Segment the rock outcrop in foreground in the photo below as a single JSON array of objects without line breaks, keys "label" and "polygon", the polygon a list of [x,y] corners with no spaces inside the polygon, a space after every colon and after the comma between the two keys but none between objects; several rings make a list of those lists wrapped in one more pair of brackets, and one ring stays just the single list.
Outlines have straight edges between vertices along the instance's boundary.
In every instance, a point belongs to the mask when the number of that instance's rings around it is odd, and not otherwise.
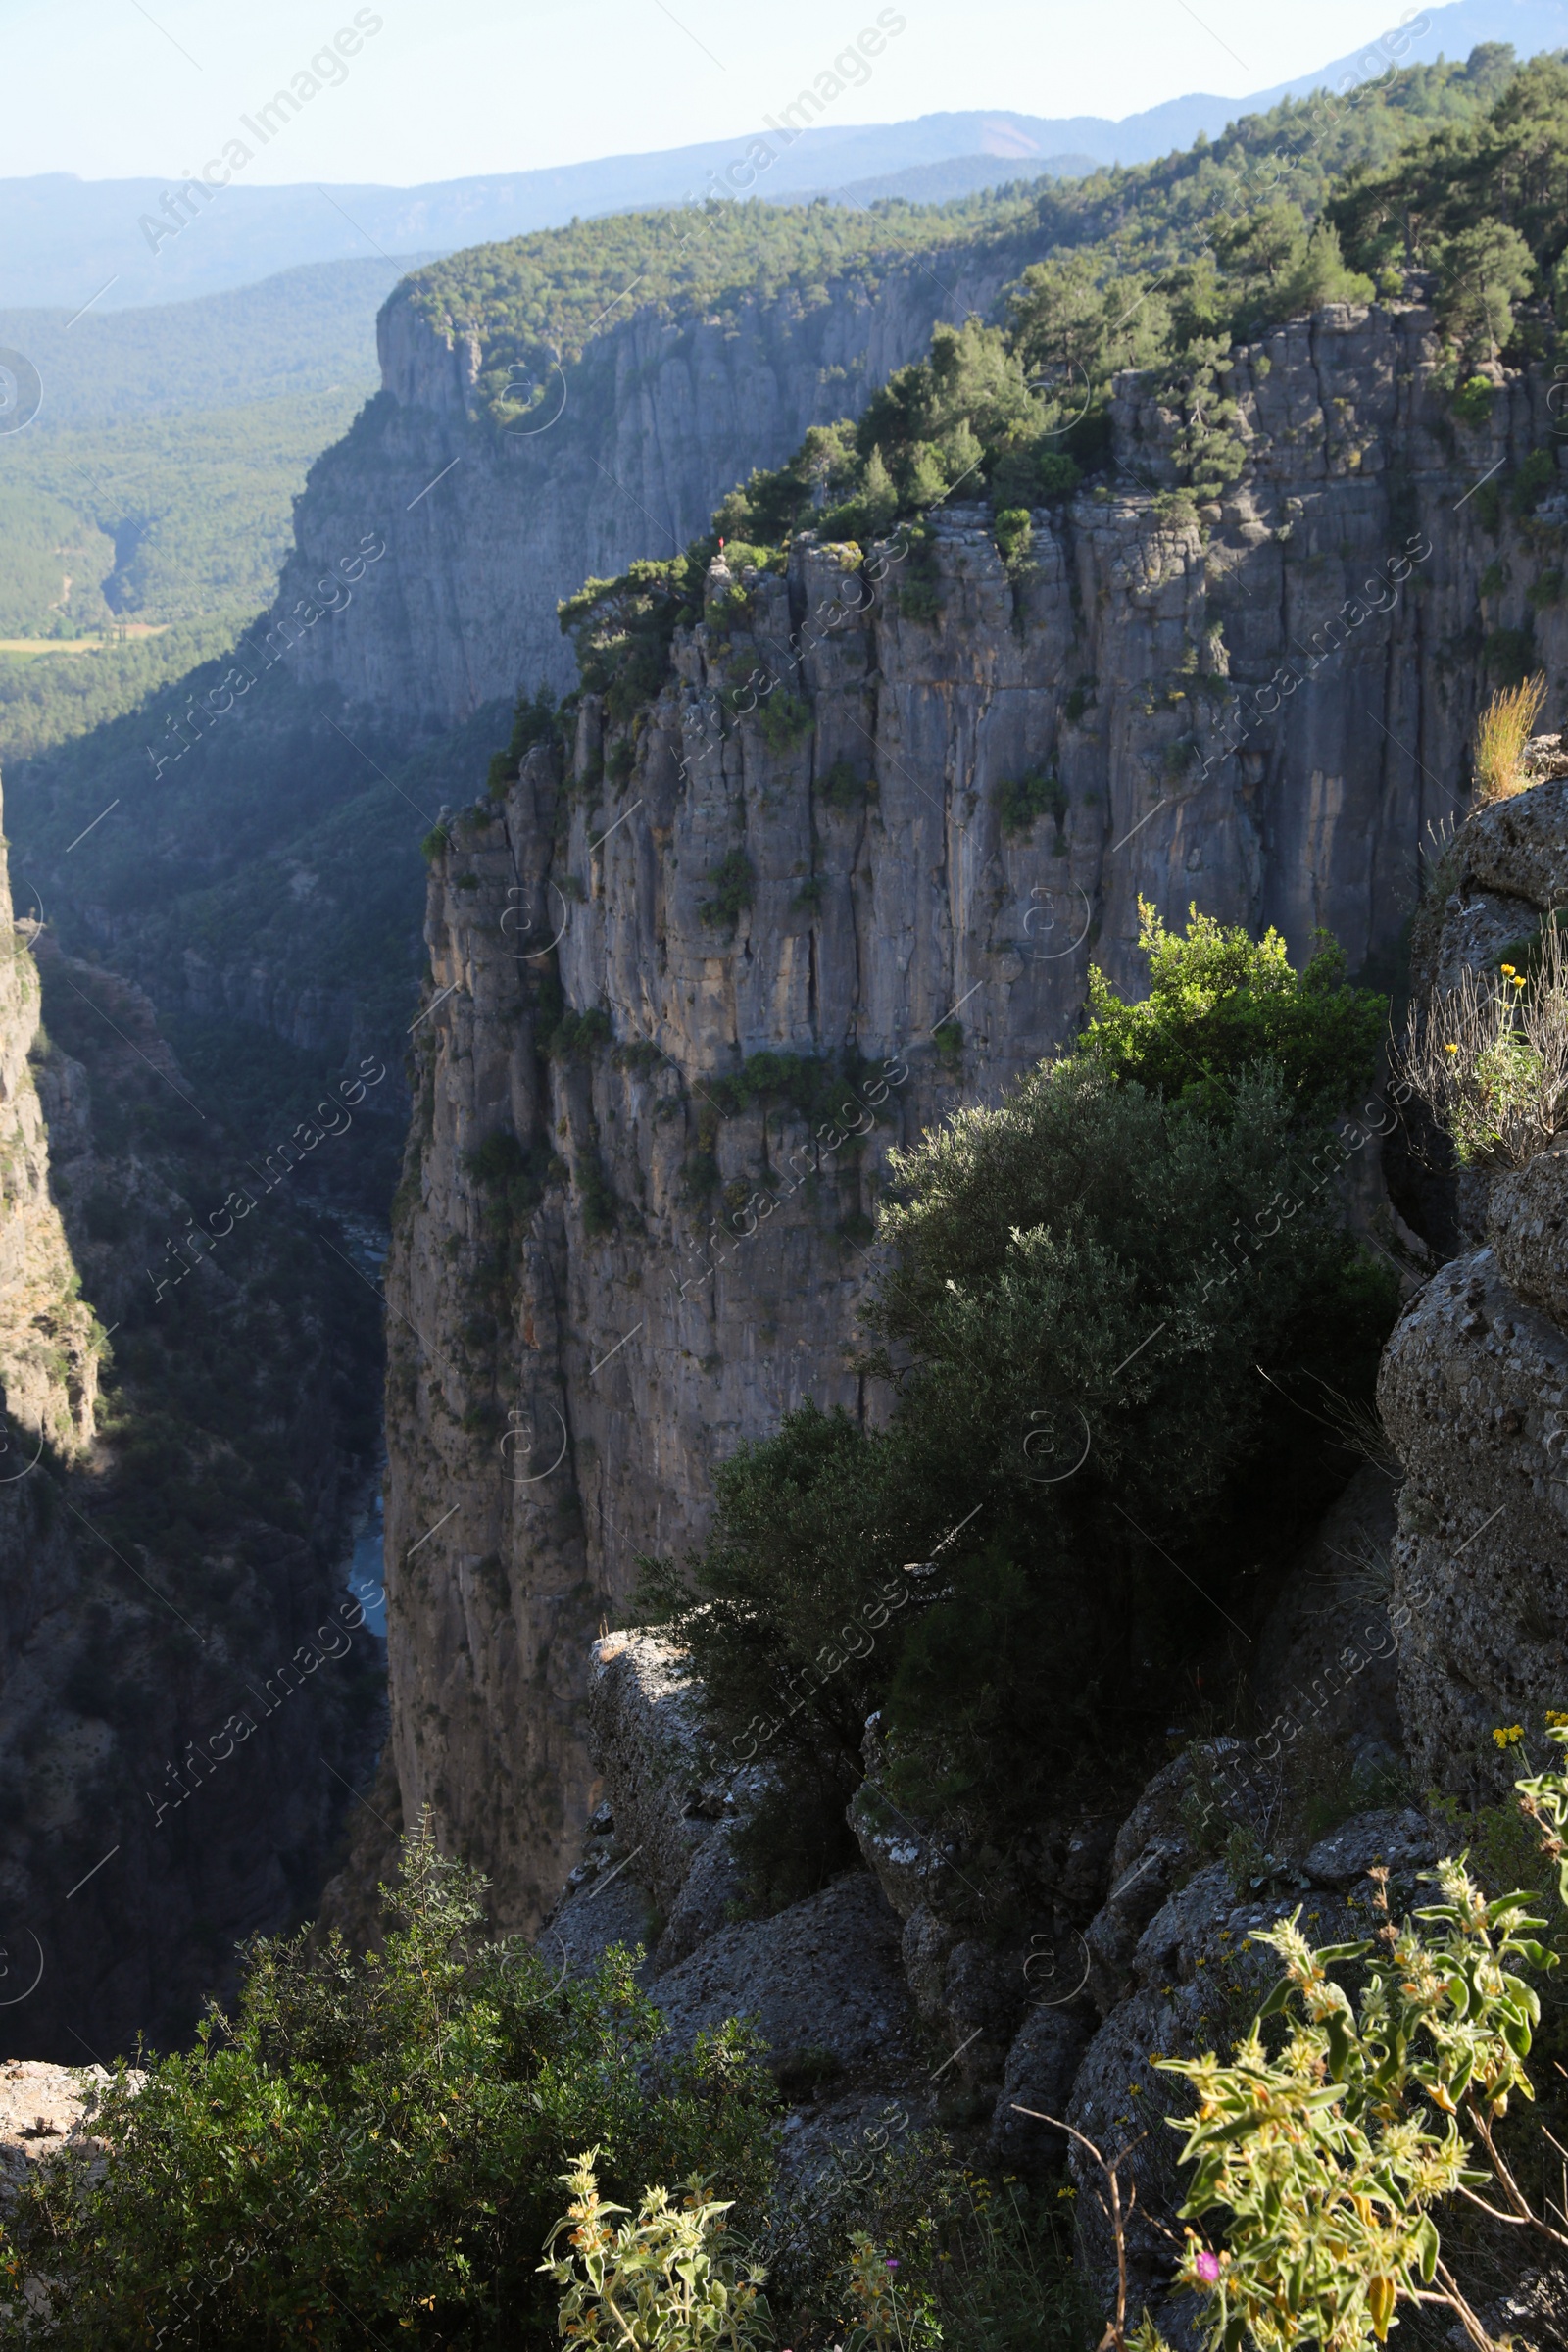
[{"label": "rock outcrop in foreground", "polygon": [[[1413,1766],[1421,1780],[1459,1794],[1505,1789],[1512,1773],[1492,1733],[1517,1723],[1538,1730],[1545,1709],[1568,1704],[1568,1149],[1558,1145],[1517,1168],[1459,1171],[1459,1215],[1471,1245],[1439,1271],[1407,1310],[1386,1349],[1379,1385],[1380,1409],[1406,1473],[1393,1556],[1393,1603],[1400,1627],[1400,1699]],[[1450,890],[1430,926],[1432,975],[1445,988],[1467,966],[1485,970],[1524,949],[1546,915],[1568,903],[1568,782],[1551,780],[1471,816],[1446,855]]]}]

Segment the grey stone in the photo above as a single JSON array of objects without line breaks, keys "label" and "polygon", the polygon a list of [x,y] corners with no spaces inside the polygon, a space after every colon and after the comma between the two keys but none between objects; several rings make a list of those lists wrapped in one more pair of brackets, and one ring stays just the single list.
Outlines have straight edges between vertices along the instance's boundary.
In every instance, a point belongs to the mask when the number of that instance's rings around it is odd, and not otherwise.
[{"label": "grey stone", "polygon": [[1394,1550],[1392,1622],[1397,1638],[1400,1707],[1418,1786],[1436,1784],[1455,1793],[1505,1794],[1516,1767],[1492,1741],[1493,1731],[1516,1722],[1538,1731],[1545,1709],[1564,1704],[1568,1684],[1568,1481],[1561,1455],[1568,1429],[1568,1336],[1509,1288],[1490,1248],[1442,1267],[1407,1309],[1385,1349],[1378,1392],[1382,1416],[1408,1473]]},{"label": "grey stone", "polygon": [[655,1633],[635,1631],[603,1638],[594,1644],[588,1711],[595,1762],[607,1787],[622,1851],[636,1855],[638,1873],[665,1907],[672,1904],[711,1825],[699,1808],[711,1765],[701,1730],[697,1694],[684,1654]]},{"label": "grey stone", "polygon": [[[1066,2119],[1109,2159],[1131,2148],[1122,2177],[1139,2194],[1127,2240],[1133,2312],[1147,2301],[1174,2345],[1176,2318],[1166,2327],[1165,2298],[1181,2229],[1175,2215],[1183,2194],[1178,2136],[1163,2120],[1192,2111],[1186,2079],[1161,2072],[1156,2061],[1224,2049],[1244,2032],[1281,1969],[1275,1955],[1248,1940],[1255,1932],[1301,1908],[1303,1931],[1317,1943],[1363,1939],[1377,1925],[1369,1887],[1348,1896],[1335,1891],[1280,1894],[1239,1903],[1224,1863],[1206,1865],[1163,1904],[1142,1932],[1129,1973],[1130,1989],[1097,2031],[1076,2076]],[[1114,2293],[1114,2243],[1096,2196],[1098,2169],[1075,2142],[1068,2155],[1077,2200],[1081,2265],[1099,2296]]]},{"label": "grey stone", "polygon": [[1362,1883],[1373,1866],[1387,1867],[1393,1877],[1407,1879],[1413,1872],[1428,1868],[1439,1858],[1439,1839],[1429,1820],[1412,1808],[1369,1813],[1356,1818],[1321,1839],[1305,1855],[1302,1872],[1319,1886],[1348,1889]]},{"label": "grey stone", "polygon": [[[612,1878],[607,1871],[588,1873],[584,1885],[569,1890],[536,1939],[540,1955],[552,1969],[561,1968],[575,1976],[590,1974],[612,1945],[648,1949],[654,1903],[650,1890],[622,1871]],[[649,1974],[646,1958],[639,1972],[645,1983]]]},{"label": "grey stone", "polygon": [[695,1848],[688,1872],[672,1904],[654,1956],[654,1972],[661,1975],[689,1956],[704,1941],[727,1924],[729,1907],[742,1899],[742,1876],[733,1850],[728,1823],[716,1825]]},{"label": "grey stone", "polygon": [[923,2021],[934,2024],[943,2010],[949,1953],[953,1950],[956,1933],[951,1924],[942,1921],[928,1906],[922,1905],[905,1923],[900,1950],[910,1994]]},{"label": "grey stone", "polygon": [[1066,2120],[1075,2079],[1093,2033],[1093,2022],[1077,2004],[1034,2009],[1019,2030],[1007,2053],[1002,2092],[997,2101],[989,2138],[989,2152],[994,2162],[1005,2166],[1034,2166],[1058,2160],[1066,2151],[1066,2133],[1038,2119],[1043,2115]]},{"label": "grey stone", "polygon": [[1568,1149],[1560,1148],[1537,1154],[1523,1169],[1497,1171],[1491,1189],[1487,1239],[1494,1251],[1499,1271],[1521,1299],[1563,1329],[1568,1329]]},{"label": "grey stone", "polygon": [[1391,1554],[1396,1532],[1396,1482],[1390,1471],[1367,1462],[1359,1469],[1295,1563],[1257,1641],[1251,1682],[1267,1753],[1279,1754],[1305,1734],[1323,1734],[1350,1753],[1365,1753],[1373,1742],[1383,1755],[1397,1749],[1403,1740],[1397,1701],[1396,1645],[1388,1617]]},{"label": "grey stone", "polygon": [[914,2022],[900,1959],[898,1924],[869,1874],[854,1873],[771,1918],[724,1928],[658,1981],[656,1995],[670,2041],[687,2048],[699,2030],[714,2028],[731,2016],[755,2018],[770,2052],[828,2051],[847,2072],[886,2066],[912,2052]]}]

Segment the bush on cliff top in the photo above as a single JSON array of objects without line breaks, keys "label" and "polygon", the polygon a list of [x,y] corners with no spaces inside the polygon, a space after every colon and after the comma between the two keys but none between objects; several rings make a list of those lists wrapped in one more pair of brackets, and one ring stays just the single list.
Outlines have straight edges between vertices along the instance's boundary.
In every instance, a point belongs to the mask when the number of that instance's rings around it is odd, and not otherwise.
[{"label": "bush on cliff top", "polygon": [[716,1534],[684,1575],[669,1561],[649,1571],[642,1603],[672,1615],[706,1684],[717,1735],[739,1755],[765,1754],[795,1779],[854,1787],[866,1714],[884,1708],[906,1801],[984,1819],[1000,1832],[1108,1757],[1124,1759],[1169,1713],[1191,1660],[1213,1652],[1246,1610],[1249,1574],[1320,1510],[1348,1465],[1326,1457],[1320,1427],[1281,1392],[1313,1395],[1309,1375],[1348,1396],[1368,1396],[1397,1288],[1346,1233],[1332,1178],[1347,1154],[1329,1147],[1332,1116],[1372,1077],[1383,1001],[1347,987],[1332,954],[1294,974],[1274,938],[1258,944],[1197,919],[1184,939],[1149,920],[1156,988],[1149,1008],[1127,1006],[1099,979],[1093,1023],[1078,1052],[1030,1075],[994,1109],[962,1111],[893,1164],[897,1195],[879,1229],[898,1254],[876,1287],[866,1318],[881,1345],[863,1366],[893,1392],[892,1421],[880,1431],[808,1404],[720,1468]]},{"label": "bush on cliff top", "polygon": [[405,1840],[397,1929],[380,1957],[352,1958],[336,1939],[313,1954],[303,1937],[257,1944],[234,2021],[211,2014],[191,2053],[154,2059],[139,2095],[122,2079],[109,2089],[99,2126],[112,2150],[101,2180],[83,2158],[61,2156],[24,2189],[13,2218],[12,2317],[19,2322],[24,2292],[48,2315],[48,2342],[66,2352],[109,2352],[172,2340],[189,2352],[281,2352],[284,2346],[536,2346],[554,2335],[555,2297],[537,2275],[543,2241],[559,2210],[559,2178],[579,2148],[597,2145],[607,2189],[625,2202],[651,2184],[704,2171],[753,2227],[771,2169],[773,2091],[740,2028],[722,2027],[684,2061],[654,2054],[658,2016],[634,1984],[629,1956],[612,1952],[590,1979],[564,1980],[520,1937],[489,1942],[482,1935],[481,1881],[416,1832]]}]

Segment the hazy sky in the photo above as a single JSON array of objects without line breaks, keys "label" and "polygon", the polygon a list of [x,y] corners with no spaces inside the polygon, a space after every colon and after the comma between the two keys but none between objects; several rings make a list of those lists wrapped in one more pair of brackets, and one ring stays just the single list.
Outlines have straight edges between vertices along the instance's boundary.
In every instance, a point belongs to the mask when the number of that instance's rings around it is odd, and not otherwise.
[{"label": "hazy sky", "polygon": [[[89,177],[181,173],[235,134],[238,119],[294,79],[357,18],[368,35],[344,67],[318,70],[321,90],[246,172],[249,180],[416,182],[664,148],[745,131],[787,101],[878,15],[879,0],[794,0],[764,8],[743,0],[398,0],[357,11],[352,0],[0,0],[0,176],[65,170]],[[1004,108],[1048,115],[1087,112],[1119,117],[1194,89],[1239,97],[1329,61],[1399,21],[1402,0],[1121,0],[1097,6],[1079,0],[906,0],[906,25],[840,112],[845,122],[893,121],[942,109]]]}]

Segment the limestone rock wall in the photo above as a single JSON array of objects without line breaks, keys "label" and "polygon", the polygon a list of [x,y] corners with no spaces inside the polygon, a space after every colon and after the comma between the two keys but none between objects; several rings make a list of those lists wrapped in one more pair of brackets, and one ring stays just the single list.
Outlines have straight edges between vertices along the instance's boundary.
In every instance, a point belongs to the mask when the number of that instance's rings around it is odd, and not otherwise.
[{"label": "limestone rock wall", "polygon": [[[334,1559],[349,1497],[336,1366],[299,1279],[309,1260],[278,1203],[243,1254],[171,1255],[170,1240],[190,1237],[196,1202],[220,1200],[224,1146],[192,1119],[175,1145],[186,1082],[138,989],[17,934],[0,865],[0,2053],[61,2065],[133,2051],[138,2033],[166,2047],[192,2033],[205,1995],[232,1988],[238,1939],[290,1926],[320,1885],[346,1799],[342,1780],[370,1766],[380,1671],[369,1637],[338,1616]],[[37,2146],[67,2134],[27,2068],[0,2079],[0,2184],[36,2119],[7,2110],[12,2095],[46,2107]],[[185,1420],[189,1383],[216,1380],[234,1412],[229,1424]],[[120,1360],[107,1418],[96,1386],[105,1353]],[[169,1298],[155,1298],[148,1262],[161,1271]]]},{"label": "limestone rock wall", "polygon": [[991,311],[1002,285],[1034,254],[1010,250],[950,256],[935,270],[901,264],[873,287],[858,275],[740,303],[720,317],[638,312],[611,323],[563,373],[538,414],[548,422],[500,431],[482,412],[474,387],[483,356],[477,336],[460,319],[432,323],[400,288],[378,320],[383,388],[343,441],[317,463],[297,516],[297,551],[284,570],[275,616],[297,612],[324,573],[378,542],[383,546],[351,606],[303,636],[290,664],[306,684],[333,684],[351,701],[443,725],[546,677],[562,689],[573,681],[555,608],[589,576],[613,576],[636,556],[674,554],[707,525],[714,504],[756,466],[779,464],[811,424],[858,413],[889,372],[923,355],[936,320]]},{"label": "limestone rock wall", "polygon": [[[493,1874],[510,1924],[541,1918],[576,1850],[591,1784],[579,1724],[588,1639],[635,1586],[639,1553],[682,1550],[705,1527],[712,1464],[804,1398],[871,1411],[850,1358],[887,1148],[1002,1086],[1075,1031],[1091,956],[1126,991],[1142,987],[1138,904],[1283,930],[1298,956],[1324,924],[1370,976],[1396,976],[1422,857],[1442,855],[1465,801],[1483,622],[1516,623],[1558,524],[1465,496],[1489,465],[1508,470],[1548,429],[1539,382],[1514,379],[1487,429],[1460,428],[1436,386],[1429,313],[1330,311],[1239,357],[1231,376],[1250,459],[1232,495],[1198,515],[1163,495],[1176,422],[1129,384],[1117,406],[1118,446],[1133,485],[1035,514],[1029,562],[1007,570],[984,509],[950,507],[873,556],[798,541],[786,576],[713,573],[707,618],[676,644],[670,684],[627,726],[585,698],[565,774],[536,751],[507,797],[457,819],[430,871],[430,987],[417,1027],[415,1127],[393,1246],[388,1559],[394,1735],[406,1807],[431,1803],[445,1835]],[[749,1059],[790,1054],[823,1079],[817,1102],[758,1080]],[[1564,613],[1543,607],[1536,638],[1556,697],[1565,683]],[[1004,792],[1031,776],[1038,815]]]},{"label": "limestone rock wall", "polygon": [[69,1460],[92,1441],[97,1379],[91,1309],[80,1298],[61,1216],[50,1193],[48,1138],[32,1059],[40,1044],[40,983],[29,946],[29,928],[14,922],[5,852],[0,844],[0,1406],[3,1410],[0,1482],[22,1478],[45,1443]]}]

